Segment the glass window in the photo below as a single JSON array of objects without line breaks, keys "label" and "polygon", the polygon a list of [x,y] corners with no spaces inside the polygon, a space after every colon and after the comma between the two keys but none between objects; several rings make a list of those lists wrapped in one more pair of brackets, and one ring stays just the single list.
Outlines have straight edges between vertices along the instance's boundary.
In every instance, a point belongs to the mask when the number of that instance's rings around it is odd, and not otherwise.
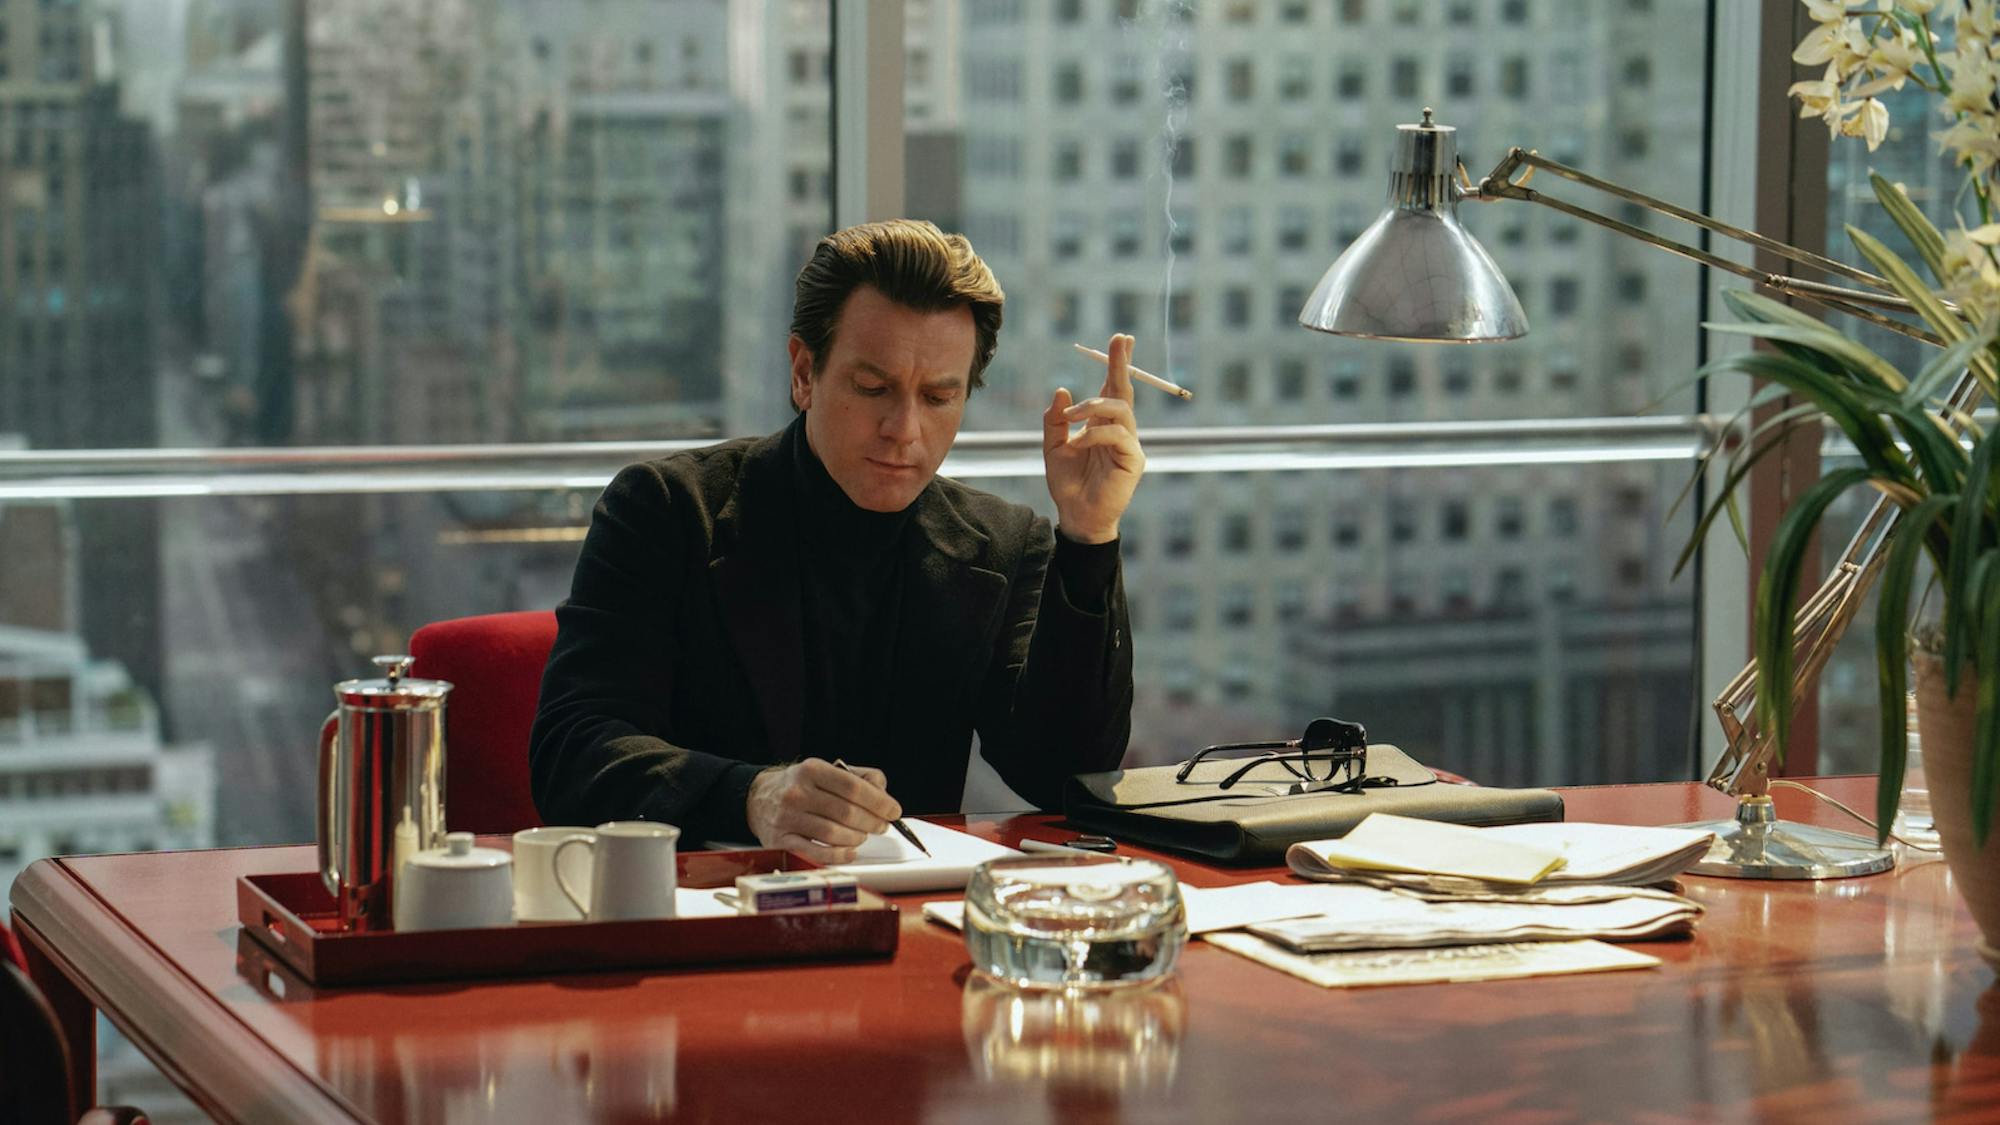
[{"label": "glass window", "polygon": [[[10,68],[0,94],[0,449],[256,449],[483,446],[510,466],[524,447],[767,434],[791,419],[783,344],[793,277],[833,220],[832,18],[827,0],[744,5],[512,1],[451,6],[313,0],[303,28],[285,22],[296,5],[232,0],[189,6],[202,17],[173,41],[113,35],[101,84],[39,87],[100,47],[80,32],[35,61],[39,4],[0,4]],[[968,430],[1030,429],[1053,388],[1091,378],[1069,344],[1132,330],[1140,364],[1195,388],[1191,404],[1142,390],[1145,424],[1183,428],[1614,416],[1670,391],[1694,369],[1700,289],[1693,266],[1524,204],[1466,208],[1464,218],[1527,299],[1535,330],[1519,342],[1453,351],[1317,336],[1293,326],[1304,292],[1381,208],[1393,126],[1436,96],[1469,157],[1521,144],[1695,206],[1703,169],[1705,22],[1611,4],[1282,2],[1235,6],[1108,0],[983,0],[906,8],[903,209],[969,235],[1013,298],[996,363],[967,411]],[[159,794],[159,820],[108,835],[79,825],[71,841],[262,842],[305,838],[312,782],[252,730],[307,730],[323,713],[325,689],[434,618],[553,605],[563,597],[598,484],[565,464],[524,485],[441,492],[384,472],[378,492],[4,504],[0,558],[63,558],[75,575],[59,596],[21,600],[9,565],[0,608],[0,639],[34,628],[79,646],[69,708],[0,687],[0,741],[150,731],[160,768],[98,779],[113,790]],[[1130,514],[1132,585],[1149,599],[1135,643],[1145,719],[1191,728],[1185,705],[1215,705],[1222,666],[1244,657],[1243,710],[1290,724],[1333,706],[1410,713],[1351,687],[1364,653],[1286,644],[1332,623],[1398,628],[1397,651],[1373,660],[1429,692],[1440,653],[1502,641],[1462,617],[1440,632],[1421,617],[1468,598],[1623,645],[1665,685],[1688,677],[1692,642],[1631,608],[1687,607],[1691,586],[1665,580],[1659,520],[1683,467],[1641,462],[1470,470],[1352,468],[1152,472]],[[1562,727],[1546,734],[1577,770],[1541,777],[1548,754],[1437,762],[1496,784],[1585,780],[1593,735]],[[1619,781],[1682,769],[1686,731],[1661,728]],[[1582,646],[1551,663],[1550,698],[1588,692]],[[1047,512],[1040,479],[984,476],[978,483]],[[1581,507],[1636,488],[1638,517],[1584,519]],[[207,691],[219,666],[246,685],[221,707]],[[1253,521],[1240,556],[1219,544],[1234,513]],[[1831,185],[1838,223],[1860,170]],[[1134,764],[1169,740],[1138,731]],[[1937,188],[1921,161],[1893,178]],[[204,610],[227,590],[229,622]]]},{"label": "glass window", "polygon": [[1337,73],[1335,93],[1340,99],[1353,99],[1362,97],[1366,91],[1366,74],[1363,63],[1358,60],[1345,60],[1340,63]]},{"label": "glass window", "polygon": [[1278,94],[1281,99],[1287,101],[1297,101],[1305,99],[1310,95],[1313,59],[1299,56],[1284,59],[1281,64],[1278,81]]}]

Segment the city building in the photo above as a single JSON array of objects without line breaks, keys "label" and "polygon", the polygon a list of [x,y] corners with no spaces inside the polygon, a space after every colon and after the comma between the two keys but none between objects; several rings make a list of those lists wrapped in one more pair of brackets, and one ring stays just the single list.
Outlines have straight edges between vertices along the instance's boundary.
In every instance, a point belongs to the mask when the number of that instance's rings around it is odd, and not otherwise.
[{"label": "city building", "polygon": [[[114,18],[89,5],[0,0],[0,432],[17,434],[36,450],[155,445],[158,410],[157,335],[160,273],[157,240],[158,160],[150,129],[121,109],[117,63],[119,28]],[[96,505],[76,516],[86,545],[80,556],[86,586],[101,592],[84,601],[78,627],[93,653],[118,662],[151,691],[160,683],[158,532],[150,506]]]},{"label": "city building", "polygon": [[[1136,361],[1196,390],[1191,404],[1139,389],[1142,427],[1626,415],[1647,407],[1660,367],[1692,370],[1696,292],[1692,267],[1658,251],[1526,204],[1463,205],[1460,211],[1505,269],[1535,325],[1530,337],[1507,344],[1445,349],[1336,339],[1298,329],[1295,319],[1317,278],[1382,208],[1394,121],[1414,121],[1426,105],[1459,131],[1461,160],[1478,176],[1514,144],[1664,194],[1699,180],[1701,137],[1698,64],[1668,74],[1660,59],[1699,60],[1704,29],[1655,5],[1566,3],[1026,3],[992,0],[964,5],[962,225],[1011,294],[1001,353],[968,414],[968,428],[1029,429],[1058,382],[1090,391],[1101,376],[1070,349],[1123,330],[1138,337]],[[1150,474],[1122,530],[1141,694],[1135,760],[1184,758],[1190,713],[1276,737],[1327,711],[1358,720],[1432,764],[1475,771],[1454,740],[1432,741],[1432,709],[1464,689],[1442,673],[1471,638],[1505,648],[1512,634],[1570,638],[1558,622],[1590,617],[1671,677],[1654,685],[1665,696],[1692,683],[1691,592],[1666,567],[1679,543],[1663,509],[1685,470],[1644,465],[1536,465],[1475,475],[1443,469]],[[1550,716],[1617,703],[1590,699],[1596,681],[1557,677],[1523,728],[1538,766],[1479,773],[1484,781],[1555,780],[1592,740]],[[1672,707],[1614,776],[1664,777],[1686,768],[1689,716]],[[1373,676],[1401,685],[1393,700],[1375,692]],[[1015,498],[1035,503],[1041,482],[1025,480]],[[1368,676],[1338,653],[1367,651]],[[1588,644],[1557,660],[1590,662]]]}]

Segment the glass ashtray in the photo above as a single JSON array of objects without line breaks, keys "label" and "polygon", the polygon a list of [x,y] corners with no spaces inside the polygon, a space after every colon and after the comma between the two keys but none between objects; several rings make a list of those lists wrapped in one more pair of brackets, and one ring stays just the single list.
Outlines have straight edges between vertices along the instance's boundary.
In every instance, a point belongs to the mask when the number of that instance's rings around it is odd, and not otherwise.
[{"label": "glass ashtray", "polygon": [[1187,935],[1185,912],[1176,877],[1166,865],[1147,859],[1081,854],[1073,856],[1036,855],[996,859],[977,866],[970,879],[965,896],[964,937],[976,969],[1020,987],[1095,987],[1145,983],[1172,972]]}]

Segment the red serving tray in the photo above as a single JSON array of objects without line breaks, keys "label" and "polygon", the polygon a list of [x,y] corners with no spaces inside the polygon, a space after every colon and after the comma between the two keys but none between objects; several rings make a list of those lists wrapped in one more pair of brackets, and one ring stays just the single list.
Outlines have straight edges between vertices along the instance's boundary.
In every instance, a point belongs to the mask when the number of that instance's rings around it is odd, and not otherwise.
[{"label": "red serving tray", "polygon": [[[337,906],[316,872],[238,876],[238,916],[246,930],[281,961],[315,986],[368,984],[752,962],[872,957],[894,954],[900,931],[900,910],[863,888],[856,906],[823,911],[639,921],[530,923],[473,930],[347,933],[337,931]],[[732,886],[736,876],[816,867],[810,860],[786,851],[764,849],[682,853],[677,857],[680,886],[695,888]]]}]

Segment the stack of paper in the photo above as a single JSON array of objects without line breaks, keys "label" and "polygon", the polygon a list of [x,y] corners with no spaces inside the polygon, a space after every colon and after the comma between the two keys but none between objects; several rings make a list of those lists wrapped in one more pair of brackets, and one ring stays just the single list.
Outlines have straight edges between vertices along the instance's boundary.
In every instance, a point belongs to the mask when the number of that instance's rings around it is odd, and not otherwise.
[{"label": "stack of paper", "polygon": [[1297,954],[1263,939],[1245,933],[1222,933],[1209,936],[1211,944],[1324,987],[1335,988],[1503,979],[1548,975],[1646,968],[1660,964],[1659,958],[1592,940],[1499,944],[1430,949]]},{"label": "stack of paper", "polygon": [[1345,837],[1294,844],[1287,854],[1288,865],[1303,878],[1328,882],[1357,882],[1451,896],[1487,893],[1516,893],[1527,886],[1578,885],[1644,886],[1668,882],[1701,858],[1713,840],[1712,833],[1694,830],[1569,822],[1540,823],[1474,828],[1377,813],[1364,820]]},{"label": "stack of paper", "polygon": [[[1195,936],[1278,919],[1321,914],[1337,908],[1348,888],[1332,886],[1312,886],[1265,881],[1218,888],[1199,888],[1184,883],[1179,886],[1185,909],[1188,932]],[[922,907],[925,918],[953,929],[963,929],[964,900],[928,902]]]},{"label": "stack of paper", "polygon": [[1253,924],[1248,931],[1298,952],[1311,953],[1348,950],[1432,947],[1592,938],[1625,941],[1650,940],[1688,934],[1703,908],[1693,901],[1660,890],[1626,887],[1618,897],[1594,896],[1583,901],[1497,901],[1489,899],[1430,901],[1397,892],[1357,884],[1322,888],[1342,892],[1342,898],[1328,904],[1324,915]]}]

